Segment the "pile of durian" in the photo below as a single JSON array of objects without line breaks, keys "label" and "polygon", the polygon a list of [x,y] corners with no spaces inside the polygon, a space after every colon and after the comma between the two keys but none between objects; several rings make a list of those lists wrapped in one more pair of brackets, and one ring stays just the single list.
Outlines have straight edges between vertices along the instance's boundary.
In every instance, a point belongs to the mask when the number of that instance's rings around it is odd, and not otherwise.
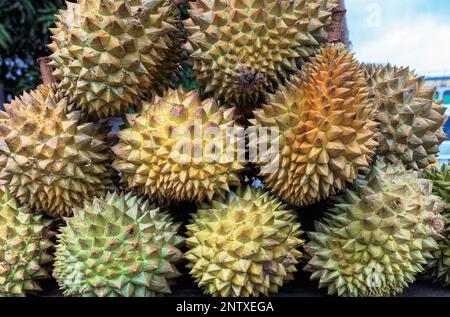
[{"label": "pile of durian", "polygon": [[[450,167],[435,168],[440,145],[444,140],[445,108],[434,97],[435,90],[424,89],[424,79],[406,67],[360,64],[344,44],[327,40],[332,28],[332,10],[338,1],[316,0],[195,0],[186,4],[190,18],[182,20],[179,6],[169,0],[79,0],[60,11],[49,48],[56,84],[44,83],[35,90],[17,97],[0,112],[0,296],[22,296],[41,292],[39,280],[53,276],[65,296],[161,296],[170,293],[184,264],[203,293],[215,296],[254,296],[275,294],[302,269],[332,296],[388,296],[400,294],[422,273],[447,287],[450,283]],[[219,131],[266,128],[279,130],[276,140],[280,147],[256,158],[252,164],[238,155],[238,146],[244,144],[249,152],[268,147],[269,139],[251,134],[226,143],[227,160],[215,160],[206,149],[213,144],[215,152],[225,152],[222,139],[215,134],[201,139],[194,132],[212,127]],[[200,88],[187,91],[175,85],[185,60],[185,55]],[[316,214],[315,229],[304,235],[298,219],[318,202],[326,215]],[[173,220],[174,210],[188,215],[188,205],[198,208],[185,227]],[[107,122],[110,117],[123,117],[126,125],[113,135]],[[277,153],[275,162],[266,159]]]}]

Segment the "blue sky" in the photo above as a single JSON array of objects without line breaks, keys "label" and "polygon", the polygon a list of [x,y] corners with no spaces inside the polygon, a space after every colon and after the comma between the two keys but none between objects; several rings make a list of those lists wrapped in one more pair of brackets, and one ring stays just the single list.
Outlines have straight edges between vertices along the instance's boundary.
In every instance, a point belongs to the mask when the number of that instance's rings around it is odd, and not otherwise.
[{"label": "blue sky", "polygon": [[348,12],[347,17],[353,49],[358,59],[364,62],[389,63],[405,66],[409,66],[421,73],[450,73],[450,0],[345,0]]}]

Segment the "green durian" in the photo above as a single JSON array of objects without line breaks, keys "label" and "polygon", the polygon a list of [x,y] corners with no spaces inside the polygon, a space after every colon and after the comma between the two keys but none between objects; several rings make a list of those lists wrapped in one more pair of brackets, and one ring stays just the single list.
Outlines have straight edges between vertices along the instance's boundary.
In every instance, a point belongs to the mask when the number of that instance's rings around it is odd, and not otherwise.
[{"label": "green durian", "polygon": [[129,194],[108,193],[105,197],[95,198],[93,202],[86,202],[84,208],[75,209],[73,218],[65,218],[66,226],[61,229],[56,247],[54,270],[53,274],[65,296],[102,297],[115,297],[119,296],[132,297],[142,297],[159,296],[170,293],[170,286],[180,274],[173,264],[182,258],[182,253],[178,248],[183,240],[177,233],[179,225],[173,223],[169,214],[162,212],[145,200]]},{"label": "green durian", "polygon": [[432,252],[438,249],[437,240],[443,228],[444,220],[440,213],[446,205],[436,196],[432,195],[432,182],[418,177],[417,172],[405,170],[400,161],[395,165],[385,165],[377,162],[369,175],[358,180],[352,189],[347,190],[345,194],[337,198],[334,206],[322,221],[316,223],[316,232],[308,233],[311,241],[304,247],[310,258],[305,270],[312,272],[311,279],[319,281],[319,287],[328,288],[328,295],[349,296],[389,296],[399,294],[414,281],[417,274],[424,271],[424,267],[433,256]]},{"label": "green durian", "polygon": [[276,198],[264,192],[247,187],[230,193],[226,199],[220,199],[212,201],[212,206],[205,205],[193,216],[193,223],[187,226],[188,232],[187,246],[189,250],[184,257],[189,261],[187,266],[200,287],[204,288],[204,292],[213,296],[230,297],[269,295],[269,293],[277,293],[279,288],[286,282],[293,279],[293,273],[297,271],[295,266],[302,255],[298,248],[304,243],[299,237],[302,233],[300,226],[293,211]]},{"label": "green durian", "polygon": [[54,53],[49,57],[53,60],[51,64],[55,69],[54,74],[59,81],[59,90],[73,99],[78,107],[93,116],[102,118],[124,114],[132,106],[138,105],[143,97],[156,92],[160,93],[169,85],[171,77],[177,73],[183,41],[179,24],[179,10],[170,0],[78,0],[77,4],[67,2],[67,9],[59,12],[57,26],[51,30],[54,42],[48,46]]},{"label": "green durian", "polygon": [[419,170],[435,163],[439,152],[439,145],[448,138],[442,129],[447,119],[445,115],[445,108],[440,100],[435,100],[436,89],[425,89],[424,84],[424,77],[419,77],[408,68],[398,67],[389,65],[385,66],[379,65],[364,65],[365,72],[371,92],[373,103],[377,114],[375,119],[379,124],[378,140],[379,144],[377,152],[379,160],[383,160],[387,163],[394,163],[400,159],[407,169]]},{"label": "green durian", "polygon": [[[237,174],[245,167],[238,161],[238,144],[246,144],[238,133],[241,128],[234,122],[234,108],[226,109],[220,106],[211,98],[201,99],[198,91],[184,92],[181,87],[177,90],[168,90],[163,97],[157,97],[151,102],[144,102],[143,109],[139,114],[128,117],[130,126],[119,133],[120,142],[112,148],[117,157],[112,166],[121,173],[121,180],[130,188],[146,194],[150,197],[160,200],[187,201],[201,202],[205,199],[211,200],[215,193],[224,196],[232,187],[241,184]],[[225,139],[230,135],[236,131],[236,138]]]},{"label": "green durian", "polygon": [[52,256],[47,253],[52,244],[47,233],[51,233],[48,229],[49,221],[45,220],[42,214],[33,213],[29,208],[19,206],[16,200],[11,196],[7,190],[0,193],[0,297],[4,296],[11,297],[23,296],[41,291],[41,289],[37,282],[40,279],[45,279],[49,277],[47,266],[52,260]]},{"label": "green durian", "polygon": [[428,262],[428,268],[434,281],[440,282],[445,286],[450,286],[450,166],[444,163],[440,169],[434,168],[430,170],[425,170],[422,174],[423,177],[433,181],[433,194],[438,196],[447,204],[447,208],[443,211],[443,215],[447,221],[445,230],[442,234],[442,237],[439,241],[439,249],[433,252],[434,257]]},{"label": "green durian", "polygon": [[216,99],[223,99],[227,102],[235,102],[239,106],[252,105],[264,99],[266,92],[274,92],[278,84],[298,69],[303,60],[314,54],[316,49],[327,40],[327,26],[330,21],[327,0],[294,0],[290,1],[270,0],[199,0],[190,2],[190,18],[184,22],[188,35],[187,47],[191,54],[190,59],[196,78],[207,93],[212,93]]},{"label": "green durian", "polygon": [[51,85],[37,87],[39,88],[14,99],[10,104],[5,105],[5,111],[0,111],[0,183],[10,190],[10,194],[23,205],[27,205],[52,216],[65,216],[70,214],[72,208],[82,206],[83,202],[97,194],[105,193],[112,185],[109,168],[110,152],[105,140],[105,135],[100,124],[87,122],[81,112],[72,110],[73,105],[64,94],[58,91]]}]

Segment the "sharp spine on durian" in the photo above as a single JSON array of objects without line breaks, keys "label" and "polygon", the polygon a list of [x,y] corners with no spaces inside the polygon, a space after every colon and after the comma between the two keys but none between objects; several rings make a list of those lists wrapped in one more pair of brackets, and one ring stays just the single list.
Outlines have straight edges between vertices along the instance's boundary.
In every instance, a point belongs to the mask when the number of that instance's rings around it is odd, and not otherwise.
[{"label": "sharp spine on durian", "polygon": [[52,257],[46,252],[53,245],[43,233],[47,231],[48,221],[44,220],[42,214],[34,214],[28,207],[20,207],[14,198],[11,197],[8,191],[2,191],[0,194],[0,297],[7,296],[24,296],[29,293],[36,293],[42,290],[35,280],[49,278],[46,266],[52,261]]},{"label": "sharp spine on durian", "polygon": [[436,158],[439,151],[439,145],[448,138],[442,129],[446,121],[445,109],[442,105],[442,101],[435,100],[435,89],[424,89],[424,77],[417,77],[414,72],[407,68],[393,66],[373,65],[365,64],[364,68],[371,92],[374,106],[377,112],[376,121],[380,123],[378,136],[379,146],[377,152],[379,158],[391,163],[401,160],[407,169],[418,170],[436,162]]},{"label": "sharp spine on durian", "polygon": [[[159,200],[194,201],[200,202],[206,198],[211,200],[214,194],[223,195],[229,191],[229,187],[239,185],[238,172],[244,168],[237,160],[237,146],[241,142],[241,138],[237,132],[241,128],[233,122],[234,108],[228,109],[220,108],[211,98],[201,101],[198,91],[184,92],[180,90],[170,90],[162,97],[156,97],[153,102],[145,102],[141,113],[130,117],[130,127],[119,132],[120,143],[112,148],[117,157],[113,164],[114,168],[122,173],[122,181],[130,187]],[[215,156],[208,152],[208,145],[215,143],[222,151]],[[214,134],[208,137],[205,132],[211,127],[217,128],[219,135]],[[229,140],[225,139],[230,132],[236,132],[236,137]]]},{"label": "sharp spine on durian", "polygon": [[232,296],[252,296],[267,295],[278,292],[278,288],[282,286],[285,282],[293,279],[293,274],[296,270],[295,266],[302,255],[297,249],[304,243],[299,237],[302,233],[294,212],[276,198],[271,196],[267,193],[247,187],[246,189],[238,188],[237,192],[231,192],[226,199],[220,199],[212,201],[212,206],[205,205],[193,217],[192,224],[187,226],[188,232],[187,245],[190,250],[185,254],[191,274],[199,285],[204,288],[204,292],[213,296],[227,297]]},{"label": "sharp spine on durian", "polygon": [[430,170],[425,170],[422,174],[423,177],[433,181],[433,193],[441,198],[447,205],[446,209],[442,213],[447,222],[441,238],[438,242],[439,246],[438,250],[434,251],[433,257],[429,262],[427,266],[432,278],[435,282],[439,282],[446,287],[450,286],[450,166],[444,163],[440,169],[434,168]]},{"label": "sharp spine on durian", "polygon": [[266,92],[273,92],[279,83],[296,70],[301,62],[315,53],[320,44],[326,42],[326,25],[331,21],[326,0],[294,0],[290,1],[268,0],[217,0],[211,1],[199,0],[190,3],[190,18],[184,22],[188,35],[187,47],[191,54],[191,62],[198,81],[202,84],[204,91],[213,93],[215,98],[222,98],[229,102],[235,102],[240,105],[253,104],[265,98]]},{"label": "sharp spine on durian", "polygon": [[[250,121],[254,127],[279,128],[280,134],[278,141],[279,147],[279,161],[277,166],[262,157],[258,163],[261,168],[261,174],[267,187],[285,201],[300,206],[311,204],[335,194],[357,178],[358,173],[367,170],[374,154],[377,144],[375,137],[377,125],[373,120],[374,112],[369,102],[367,85],[361,68],[347,48],[340,43],[322,47],[318,54],[305,64],[301,72],[289,80],[275,95],[271,95],[267,104],[254,112],[255,118]],[[266,140],[258,141],[258,137],[252,136],[249,146],[254,152],[256,148],[270,148],[271,145],[260,145]]]},{"label": "sharp spine on durian", "polygon": [[443,219],[440,214],[445,204],[436,196],[432,195],[432,181],[419,178],[416,171],[406,171],[400,161],[395,165],[387,165],[377,162],[368,176],[362,177],[354,184],[354,188],[336,199],[335,207],[331,209],[323,221],[316,223],[316,231],[308,234],[311,240],[304,248],[311,258],[304,270],[312,272],[311,279],[319,280],[319,287],[327,287],[329,295],[348,296],[389,296],[399,294],[406,287],[415,280],[415,275],[424,271],[424,266],[438,247],[437,240],[442,229]]},{"label": "sharp spine on durian", "polygon": [[53,52],[51,65],[55,67],[54,74],[59,81],[59,89],[76,101],[79,108],[97,117],[109,117],[125,113],[130,106],[136,106],[144,95],[159,93],[167,87],[172,76],[177,72],[182,43],[181,32],[178,27],[179,19],[178,9],[168,0],[155,0],[150,2],[142,0],[78,0],[78,3],[67,3],[67,9],[59,12],[57,25],[51,31],[53,35],[53,43],[48,46]]},{"label": "sharp spine on durian", "polygon": [[66,226],[61,229],[56,247],[54,276],[66,296],[104,297],[109,296],[142,297],[159,296],[170,293],[170,287],[174,278],[181,275],[173,264],[182,259],[182,253],[178,248],[184,239],[177,235],[180,225],[173,223],[169,214],[161,211],[149,202],[132,194],[108,193],[105,197],[95,198],[92,203],[86,202],[84,208],[75,210],[73,218],[65,218]]},{"label": "sharp spine on durian", "polygon": [[104,135],[100,130],[100,126],[89,122],[85,122],[80,111],[70,111],[73,105],[68,102],[68,98],[51,86],[40,86],[38,89],[15,99],[9,104],[5,105],[6,112],[0,112],[0,182],[10,190],[10,194],[21,203],[53,216],[69,215],[73,207],[81,206],[84,201],[107,190],[111,184],[107,163],[110,158],[109,149],[103,141]]}]

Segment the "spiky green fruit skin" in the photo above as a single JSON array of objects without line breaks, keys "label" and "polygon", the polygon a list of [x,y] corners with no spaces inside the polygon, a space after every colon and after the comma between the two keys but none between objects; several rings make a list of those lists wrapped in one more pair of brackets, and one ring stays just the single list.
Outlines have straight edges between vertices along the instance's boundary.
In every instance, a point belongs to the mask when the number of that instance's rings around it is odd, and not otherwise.
[{"label": "spiky green fruit skin", "polygon": [[177,25],[179,17],[178,9],[168,0],[78,0],[77,4],[67,3],[67,9],[59,12],[57,26],[51,30],[53,34],[53,42],[49,47],[53,52],[51,65],[55,67],[55,77],[60,80],[59,89],[76,101],[78,107],[93,116],[104,118],[123,114],[132,106],[137,105],[143,96],[155,91],[160,92],[168,85],[173,74],[170,70],[178,70],[179,55],[175,54],[181,49],[181,35]]},{"label": "spiky green fruit skin", "polygon": [[433,167],[435,168],[426,169],[421,172],[421,176],[432,181],[433,183],[433,194],[440,197],[447,205],[447,210],[450,210],[450,167],[448,164],[444,164],[439,168]]},{"label": "spiky green fruit skin", "polygon": [[48,278],[49,276],[45,266],[53,259],[46,251],[53,245],[44,235],[47,224],[42,215],[33,213],[29,208],[19,206],[14,198],[11,197],[7,191],[0,193],[0,297],[7,296],[24,296],[28,293],[35,293],[42,290],[35,280]]},{"label": "spiky green fruit skin", "polygon": [[393,66],[371,65],[364,65],[366,77],[371,88],[374,103],[377,113],[376,121],[380,123],[378,136],[379,146],[377,152],[379,159],[383,159],[387,163],[394,163],[400,159],[407,169],[418,170],[436,162],[436,158],[439,151],[439,145],[448,138],[442,129],[446,121],[445,109],[442,105],[442,101],[435,100],[435,89],[424,89],[424,77],[417,77],[415,73],[407,68]]},{"label": "spiky green fruit skin", "polygon": [[262,294],[277,293],[279,288],[286,282],[293,279],[293,274],[296,270],[295,265],[302,255],[297,249],[304,243],[299,237],[302,233],[294,212],[276,198],[271,196],[267,193],[247,187],[246,189],[240,188],[235,192],[230,193],[225,200],[214,200],[211,206],[204,205],[204,209],[200,209],[193,217],[193,223],[187,226],[188,232],[187,246],[190,250],[186,253],[185,257],[189,262],[187,267],[191,269],[190,273],[208,295],[225,297],[258,296]]},{"label": "spiky green fruit skin", "polygon": [[[264,144],[267,140],[252,134],[249,145],[254,153],[259,148],[274,148],[261,156],[257,163],[261,169],[261,175],[270,191],[289,203],[299,206],[309,205],[335,194],[357,178],[358,173],[367,170],[378,145],[375,139],[377,128],[374,118],[374,113],[368,98],[369,93],[363,72],[354,57],[343,44],[325,46],[308,62],[297,76],[293,76],[275,95],[271,95],[267,104],[254,112],[255,119],[250,121],[258,134],[261,128],[275,129],[279,130],[279,138],[272,140],[273,144]],[[274,154],[279,154],[276,160],[269,158]]]},{"label": "spiky green fruit skin", "polygon": [[104,142],[104,134],[101,130],[99,125],[85,121],[80,111],[68,111],[72,106],[66,97],[51,86],[40,86],[37,90],[24,94],[5,106],[6,112],[0,111],[0,183],[10,190],[10,194],[18,200],[22,205],[26,205],[53,216],[62,216],[70,214],[72,208],[81,206],[85,200],[106,191],[111,185],[110,174],[108,170],[108,163],[110,159],[109,147]]},{"label": "spiky green fruit skin", "polygon": [[439,242],[439,249],[433,253],[434,257],[428,262],[428,267],[434,281],[439,282],[446,287],[450,286],[450,169],[449,165],[445,164],[439,169],[424,170],[422,176],[433,181],[433,193],[441,198],[447,205],[447,207],[443,214],[447,221],[446,227]]},{"label": "spiky green fruit skin", "polygon": [[[237,160],[237,146],[240,141],[238,137],[225,144],[227,133],[241,129],[234,122],[234,108],[225,110],[217,105],[211,98],[202,101],[197,91],[185,92],[180,88],[176,90],[170,90],[162,97],[156,97],[153,102],[144,103],[142,112],[136,116],[129,116],[130,127],[119,132],[120,143],[112,148],[117,157],[112,166],[122,174],[122,182],[142,193],[161,200],[188,201],[202,202],[205,198],[211,200],[214,194],[224,195],[229,191],[229,187],[239,185],[238,172],[244,168]],[[216,152],[210,150],[214,143],[221,149]],[[207,135],[211,128],[215,130],[214,134]]]},{"label": "spiky green fruit skin", "polygon": [[[163,96],[169,88],[173,88],[175,82],[183,76],[183,72],[182,63],[186,63],[187,58],[186,55],[186,51],[184,45],[187,40],[182,21],[180,19],[180,12],[178,9],[173,11],[174,18],[176,18],[176,23],[173,24],[178,30],[178,32],[170,32],[169,36],[171,45],[165,54],[164,60],[158,68],[158,75],[152,82],[151,88],[146,92],[145,96],[140,100],[148,100],[156,96]],[[170,2],[174,0],[166,0]],[[136,107],[139,108],[139,103]]]},{"label": "spiky green fruit skin", "polygon": [[312,56],[320,44],[326,42],[327,33],[324,28],[331,18],[327,8],[327,1],[307,0],[280,1],[276,0],[217,0],[211,1],[199,0],[190,3],[190,18],[184,22],[188,35],[188,48],[191,52],[191,61],[196,77],[206,92],[212,92],[216,99],[223,99],[227,102],[235,102],[239,105],[254,104],[264,98],[267,91],[271,92],[291,73],[297,70],[303,59]]},{"label": "spiky green fruit skin", "polygon": [[175,277],[180,275],[173,264],[182,258],[182,253],[178,248],[183,240],[177,233],[179,225],[173,223],[171,217],[143,199],[129,194],[108,193],[105,197],[94,199],[93,203],[86,203],[83,209],[75,209],[73,217],[65,219],[67,226],[62,228],[58,238],[55,256],[55,266],[53,274],[65,296],[100,297],[142,297],[159,296],[170,293],[170,285]]},{"label": "spiky green fruit skin", "polygon": [[443,228],[443,219],[440,213],[445,205],[437,196],[432,195],[432,181],[417,178],[417,173],[411,170],[406,171],[402,164],[392,166],[375,165],[369,175],[355,182],[354,188],[336,199],[336,204],[323,221],[316,223],[316,232],[309,233],[310,241],[304,248],[311,257],[305,269],[312,272],[311,279],[319,280],[319,287],[327,287],[329,295],[348,296],[352,297],[387,296],[399,294],[406,287],[415,280],[415,275],[424,271],[424,266],[438,247],[436,239]]},{"label": "spiky green fruit skin", "polygon": [[341,0],[328,0],[328,2],[329,6],[334,7],[341,5]]}]

